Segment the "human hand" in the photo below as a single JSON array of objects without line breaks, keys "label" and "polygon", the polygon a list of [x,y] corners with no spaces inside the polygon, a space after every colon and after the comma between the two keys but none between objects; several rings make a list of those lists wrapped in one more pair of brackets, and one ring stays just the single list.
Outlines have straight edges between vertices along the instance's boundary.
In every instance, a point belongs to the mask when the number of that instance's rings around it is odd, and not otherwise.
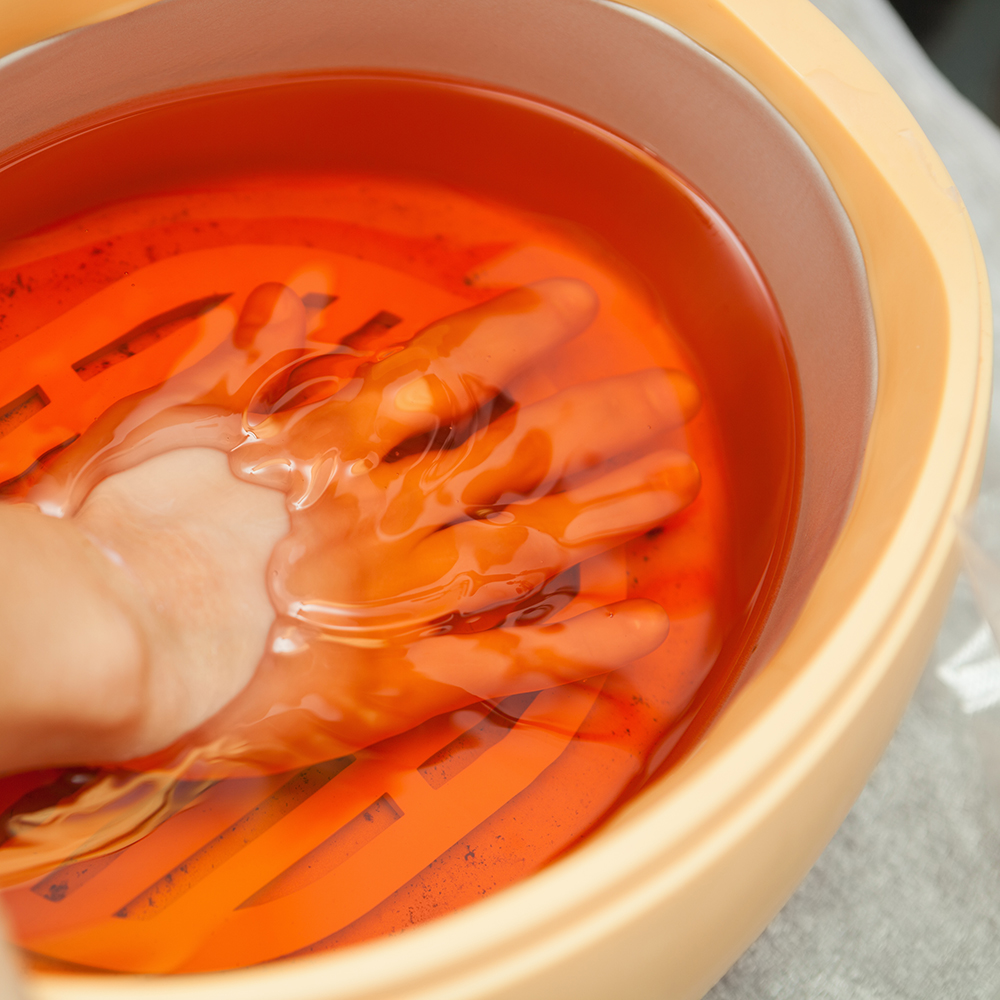
[{"label": "human hand", "polygon": [[697,468],[686,454],[655,449],[658,436],[688,420],[698,406],[698,393],[684,375],[653,370],[577,386],[521,409],[502,393],[519,372],[585,329],[597,306],[592,292],[579,282],[552,279],[435,323],[397,353],[359,368],[350,356],[332,354],[306,360],[282,370],[248,407],[252,435],[230,455],[238,476],[282,490],[289,499],[292,531],[276,547],[268,577],[278,617],[265,657],[250,687],[217,717],[145,766],[164,765],[202,747],[188,774],[220,774],[245,769],[284,770],[353,751],[465,704],[588,678],[635,659],[660,645],[669,627],[662,609],[650,601],[629,601],[556,624],[528,624],[532,596],[567,568],[650,529],[694,499],[699,483]]},{"label": "human hand", "polygon": [[[647,530],[691,500],[698,488],[697,468],[685,454],[650,450],[658,435],[691,416],[698,395],[686,377],[654,370],[572,388],[543,401],[490,417],[510,402],[499,395],[520,370],[587,327],[596,304],[587,286],[558,279],[520,290],[432,325],[405,347],[372,345],[302,359],[304,327],[292,292],[270,290],[252,295],[232,341],[172,384],[124,402],[63,458],[40,494],[75,495],[71,524],[116,556],[122,566],[107,568],[125,602],[137,650],[131,655],[137,706],[111,740],[92,739],[84,760],[136,757],[187,731],[187,737],[145,765],[198,757],[194,771],[282,770],[356,749],[471,701],[550,686],[602,673],[657,647],[666,635],[666,615],[652,602],[632,601],[561,623],[482,629],[521,616],[543,583],[578,562]],[[192,445],[232,448],[235,412],[246,408],[250,434],[229,459],[245,484],[229,475],[222,455]],[[268,649],[248,689],[222,712],[190,731],[246,684],[261,655],[269,626]],[[271,558],[270,607],[263,602],[266,557],[283,534]],[[287,533],[280,489],[290,502],[292,534]]]}]

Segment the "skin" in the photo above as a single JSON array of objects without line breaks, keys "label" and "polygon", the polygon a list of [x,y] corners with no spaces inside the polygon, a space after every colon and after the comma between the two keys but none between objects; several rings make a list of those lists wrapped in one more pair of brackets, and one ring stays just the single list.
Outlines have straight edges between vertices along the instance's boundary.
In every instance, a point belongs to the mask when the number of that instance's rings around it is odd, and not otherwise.
[{"label": "skin", "polygon": [[[441,633],[440,623],[501,614],[566,568],[647,531],[694,499],[699,472],[688,456],[656,447],[657,436],[689,419],[698,406],[697,391],[683,375],[655,370],[594,382],[498,415],[503,392],[519,372],[588,327],[598,304],[582,282],[552,278],[435,323],[407,344],[352,345],[352,352],[306,356],[302,302],[282,286],[263,286],[249,298],[232,341],[169,384],[120,402],[59,460],[26,504],[0,506],[0,553],[20,571],[0,583],[0,771],[84,762],[131,761],[130,767],[182,768],[189,778],[284,770],[356,750],[462,705],[593,677],[656,649],[668,634],[666,614],[651,601],[627,601],[556,623]],[[449,448],[440,435],[460,428]],[[254,433],[242,435],[242,411]]]}]

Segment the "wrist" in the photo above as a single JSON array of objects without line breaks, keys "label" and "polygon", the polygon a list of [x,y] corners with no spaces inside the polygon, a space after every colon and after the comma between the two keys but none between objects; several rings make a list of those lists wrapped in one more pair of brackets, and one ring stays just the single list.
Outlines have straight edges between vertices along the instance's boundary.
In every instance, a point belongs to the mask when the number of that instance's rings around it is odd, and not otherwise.
[{"label": "wrist", "polygon": [[46,516],[29,505],[0,507],[0,548],[5,566],[16,568],[0,585],[0,626],[5,638],[0,656],[0,770],[19,770],[114,757],[125,750],[141,722],[146,699],[147,648],[134,586],[125,569],[119,566],[71,521]]}]

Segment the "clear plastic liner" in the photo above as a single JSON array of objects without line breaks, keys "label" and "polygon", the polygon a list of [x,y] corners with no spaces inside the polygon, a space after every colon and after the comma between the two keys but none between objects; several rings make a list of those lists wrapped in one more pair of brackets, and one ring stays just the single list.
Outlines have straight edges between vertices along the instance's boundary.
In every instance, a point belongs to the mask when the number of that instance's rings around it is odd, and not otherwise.
[{"label": "clear plastic liner", "polygon": [[971,725],[982,760],[983,772],[995,802],[1000,803],[1000,490],[990,489],[981,495],[977,504],[963,519],[960,526],[960,541],[965,569],[979,610],[985,619],[961,646],[937,667],[936,675],[957,694],[962,711],[970,716]]}]

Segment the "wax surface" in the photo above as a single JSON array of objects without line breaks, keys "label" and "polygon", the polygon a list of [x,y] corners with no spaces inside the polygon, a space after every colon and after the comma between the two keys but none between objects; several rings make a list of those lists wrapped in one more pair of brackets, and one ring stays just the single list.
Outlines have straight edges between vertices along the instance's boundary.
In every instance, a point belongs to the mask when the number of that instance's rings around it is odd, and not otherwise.
[{"label": "wax surface", "polygon": [[[231,968],[399,931],[528,875],[566,850],[695,741],[737,678],[779,580],[798,495],[796,388],[779,315],[751,258],[717,213],[676,175],[615,137],[523,100],[432,81],[348,78],[275,84],[170,103],[71,139],[91,203],[70,206],[56,183],[63,147],[44,148],[0,180],[29,190],[20,234],[0,246],[0,348],[11,362],[0,375],[0,476],[6,496],[70,517],[101,479],[152,455],[194,443],[226,452],[233,475],[285,493],[293,530],[274,552],[269,589],[277,617],[254,688],[179,742],[141,761],[0,778],[8,835],[0,853],[16,937],[37,961],[122,971],[173,972]],[[624,600],[652,600],[670,616],[670,636],[652,652],[616,669],[558,651],[558,630],[579,616]],[[595,310],[567,334],[550,315],[562,284],[591,291]],[[510,681],[522,647],[538,634],[555,649],[537,683]],[[178,164],[170,185],[150,165],[160,145],[186,164],[185,146],[201,143],[200,177]],[[108,203],[100,163],[131,160],[131,196]],[[339,137],[285,145],[279,131],[319,119],[339,121]],[[602,433],[630,422],[629,447],[602,445]],[[661,505],[608,515],[607,508],[657,495]],[[528,357],[496,358],[527,328]],[[503,680],[485,679],[486,651],[503,657]],[[453,386],[448,375],[468,344],[475,346]],[[457,650],[477,650],[456,682]],[[54,806],[43,837],[30,818]],[[559,547],[530,546],[555,533]],[[660,407],[646,423],[646,397]]]}]

